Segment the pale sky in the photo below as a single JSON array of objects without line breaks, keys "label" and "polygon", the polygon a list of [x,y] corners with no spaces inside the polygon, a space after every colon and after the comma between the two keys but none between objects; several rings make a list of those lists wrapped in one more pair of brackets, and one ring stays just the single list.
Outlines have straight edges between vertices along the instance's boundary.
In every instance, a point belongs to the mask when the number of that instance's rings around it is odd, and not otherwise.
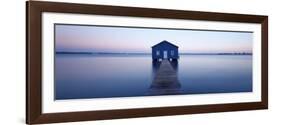
[{"label": "pale sky", "polygon": [[114,27],[92,26],[70,25],[66,25],[57,24],[55,27],[55,37],[56,51],[79,52],[125,52],[129,53],[132,52],[151,53],[151,46],[152,46],[164,40],[166,40],[178,46],[180,53],[209,53],[232,52],[252,52],[252,45],[253,33],[247,32],[228,32],[218,31],[186,30],[164,29],[137,28],[121,27]]}]

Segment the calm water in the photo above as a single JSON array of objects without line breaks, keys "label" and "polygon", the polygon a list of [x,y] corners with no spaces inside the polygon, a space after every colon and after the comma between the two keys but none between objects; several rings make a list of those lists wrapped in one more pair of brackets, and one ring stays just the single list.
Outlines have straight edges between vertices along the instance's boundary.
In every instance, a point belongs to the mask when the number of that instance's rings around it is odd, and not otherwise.
[{"label": "calm water", "polygon": [[147,55],[121,56],[112,55],[102,56],[82,54],[56,54],[55,71],[55,99],[70,99],[93,98],[120,97],[145,96],[168,94],[193,94],[216,93],[241,92],[252,92],[252,56],[248,55],[180,55],[180,60],[176,63],[172,63],[173,67],[176,71],[177,78],[181,86],[175,89],[163,88],[152,88],[151,86],[154,80],[155,73],[157,72],[159,65],[152,63],[151,56]]}]

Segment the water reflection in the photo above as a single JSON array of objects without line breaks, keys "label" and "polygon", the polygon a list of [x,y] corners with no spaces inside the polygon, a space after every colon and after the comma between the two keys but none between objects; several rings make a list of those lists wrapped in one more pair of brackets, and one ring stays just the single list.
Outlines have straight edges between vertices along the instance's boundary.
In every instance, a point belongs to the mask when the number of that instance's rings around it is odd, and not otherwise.
[{"label": "water reflection", "polygon": [[174,60],[170,61],[170,63],[175,70],[178,71],[178,60]]},{"label": "water reflection", "polygon": [[252,92],[252,56],[238,55],[182,55],[180,60],[170,62],[164,64],[170,64],[168,70],[174,69],[171,73],[175,82],[169,82],[168,80],[160,82],[159,73],[161,70],[161,64],[164,62],[151,62],[151,55],[128,55],[124,56],[116,55],[96,55],[74,54],[57,54],[55,62],[55,90],[54,94],[56,100],[71,99],[96,98],[128,97],[147,96],[155,95],[194,94],[220,93],[241,92]]},{"label": "water reflection", "polygon": [[[152,61],[152,70],[153,74],[152,72],[153,77],[154,77],[156,73],[159,69],[160,65],[162,62],[163,61]],[[171,65],[176,72],[178,72],[178,60],[171,60],[173,61],[169,61]]]},{"label": "water reflection", "polygon": [[155,95],[180,94],[181,92],[181,85],[178,79],[178,61],[176,60],[171,61],[165,60],[161,61],[153,61],[152,64],[152,84],[150,85],[149,94]]}]

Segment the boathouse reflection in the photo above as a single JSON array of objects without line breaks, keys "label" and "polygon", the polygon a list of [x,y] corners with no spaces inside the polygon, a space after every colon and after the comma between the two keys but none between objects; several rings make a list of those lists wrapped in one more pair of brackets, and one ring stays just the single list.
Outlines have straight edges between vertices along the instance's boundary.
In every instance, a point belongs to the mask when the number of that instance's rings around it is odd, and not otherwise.
[{"label": "boathouse reflection", "polygon": [[165,59],[161,61],[152,61],[152,76],[153,78],[152,83],[150,86],[150,94],[160,95],[173,94],[180,94],[181,92],[181,85],[178,79],[178,62],[179,61],[175,60],[170,61]]}]

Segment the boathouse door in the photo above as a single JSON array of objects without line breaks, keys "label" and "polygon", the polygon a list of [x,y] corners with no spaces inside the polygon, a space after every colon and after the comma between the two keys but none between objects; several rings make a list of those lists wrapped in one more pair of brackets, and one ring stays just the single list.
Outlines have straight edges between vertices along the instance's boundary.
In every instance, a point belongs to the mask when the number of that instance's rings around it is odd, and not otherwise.
[{"label": "boathouse door", "polygon": [[169,58],[168,57],[168,52],[165,50],[163,53],[164,60],[165,59]]}]

